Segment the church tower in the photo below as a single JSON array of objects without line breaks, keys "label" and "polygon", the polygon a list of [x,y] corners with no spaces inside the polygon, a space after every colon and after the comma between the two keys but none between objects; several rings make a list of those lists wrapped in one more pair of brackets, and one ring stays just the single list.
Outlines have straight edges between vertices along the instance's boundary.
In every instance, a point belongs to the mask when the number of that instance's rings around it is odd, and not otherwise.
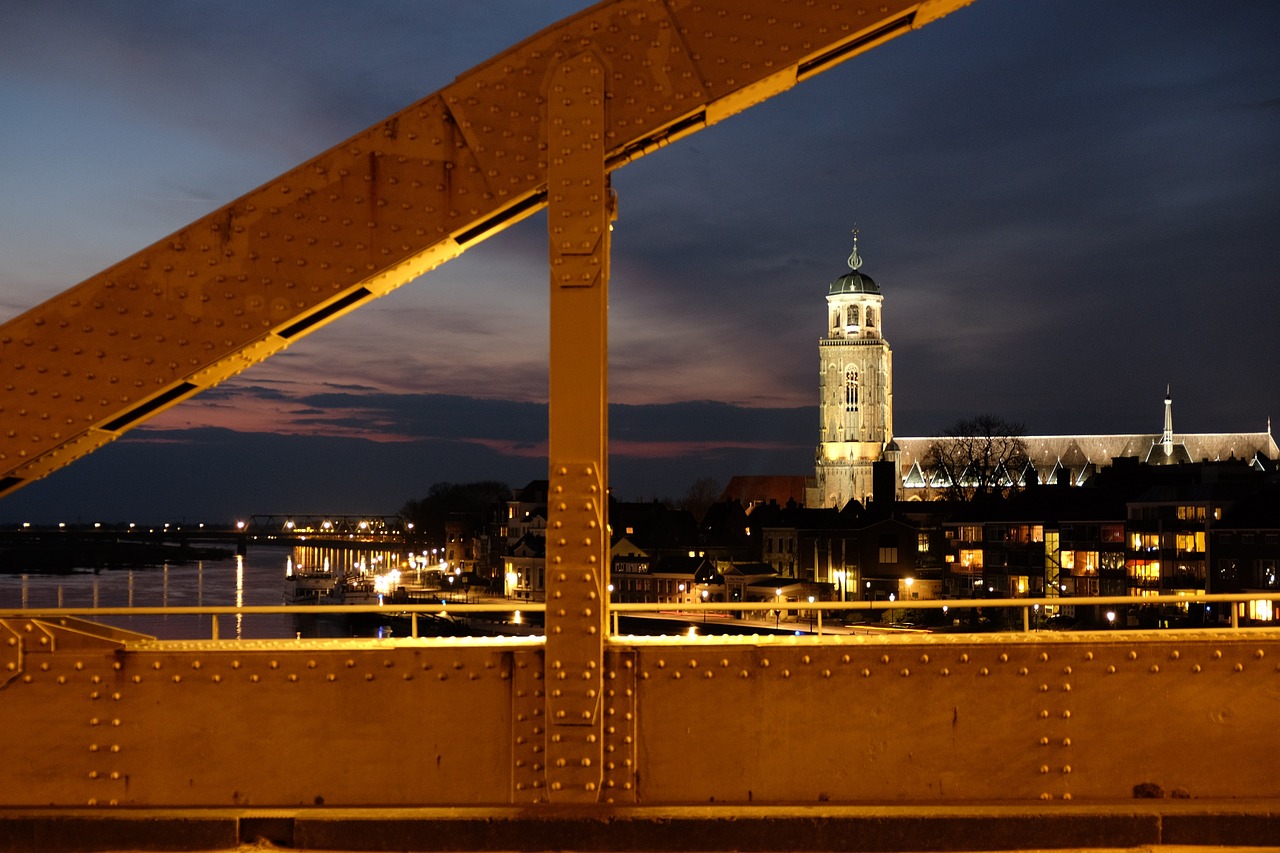
[{"label": "church tower", "polygon": [[816,486],[807,496],[807,506],[843,507],[852,499],[865,504],[873,493],[873,467],[892,446],[892,378],[891,351],[883,336],[883,298],[876,282],[860,271],[862,261],[857,251],[857,232],[855,228],[853,250],[848,260],[850,271],[830,282],[827,298],[827,333],[819,342],[820,441],[816,460]]}]

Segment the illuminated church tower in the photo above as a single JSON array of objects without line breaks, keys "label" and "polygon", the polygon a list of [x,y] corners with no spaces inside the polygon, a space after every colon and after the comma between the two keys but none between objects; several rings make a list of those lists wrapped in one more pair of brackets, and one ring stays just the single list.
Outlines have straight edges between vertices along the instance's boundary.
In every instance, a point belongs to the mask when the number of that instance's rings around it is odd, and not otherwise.
[{"label": "illuminated church tower", "polygon": [[890,347],[883,337],[883,298],[875,281],[859,271],[863,262],[857,252],[857,232],[855,228],[853,251],[847,260],[851,271],[830,282],[827,298],[827,334],[819,341],[820,379],[820,442],[817,450],[815,487],[806,495],[808,506],[844,507],[851,499],[866,503],[872,495],[873,464],[881,460],[892,447],[892,372]]}]

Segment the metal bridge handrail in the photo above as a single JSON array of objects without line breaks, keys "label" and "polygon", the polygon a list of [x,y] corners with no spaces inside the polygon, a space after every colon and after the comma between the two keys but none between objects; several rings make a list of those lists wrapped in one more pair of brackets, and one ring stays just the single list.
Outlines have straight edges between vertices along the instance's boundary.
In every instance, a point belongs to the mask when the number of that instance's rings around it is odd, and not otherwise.
[{"label": "metal bridge handrail", "polygon": [[[746,602],[705,601],[692,602],[610,602],[608,606],[612,612],[656,613],[677,611],[692,612],[800,610],[805,611],[879,611],[913,609],[925,610],[999,608],[1037,609],[1042,606],[1157,605],[1280,601],[1280,590],[1268,593],[1228,593],[1146,597],[1108,596],[1045,598],[914,599],[900,600],[799,601],[787,600]],[[546,603],[531,601],[492,601],[476,603],[441,602],[411,603],[308,605],[209,605],[0,608],[0,618],[118,615],[268,615],[272,614],[463,613],[483,613],[546,612]]]},{"label": "metal bridge handrail", "polygon": [[86,607],[38,608],[0,608],[0,619],[43,617],[118,615],[247,615],[294,614],[437,613],[444,611],[459,613],[492,612],[545,612],[545,604],[536,602],[520,603],[497,602],[478,604],[438,603],[404,604],[397,603],[358,605],[215,605]]},{"label": "metal bridge handrail", "polygon": [[[820,637],[823,632],[823,613],[829,611],[856,611],[1000,609],[1014,608],[1022,611],[1023,631],[1031,631],[1031,613],[1042,606],[1137,606],[1174,604],[1239,603],[1255,601],[1280,602],[1280,589],[1272,593],[1231,593],[1159,596],[1153,597],[1109,596],[1049,598],[1011,598],[824,601],[792,601],[782,600],[747,602],[704,601],[694,602],[611,602],[608,607],[612,616],[622,613],[681,613],[803,611],[816,612],[815,629]],[[412,622],[412,637],[418,637],[418,614],[443,615],[473,613],[537,613],[546,611],[546,603],[499,601],[462,604],[443,601],[437,603],[395,603],[356,605],[207,605],[116,607],[0,608],[0,619],[159,615],[166,616],[211,615],[213,639],[219,639],[218,616],[381,613],[410,615]],[[1238,608],[1232,606],[1230,628],[1239,629]]]},{"label": "metal bridge handrail", "polygon": [[752,602],[729,602],[717,601],[659,604],[636,602],[612,602],[609,609],[622,612],[668,611],[675,609],[694,611],[771,611],[776,609],[797,610],[894,610],[912,609],[1037,608],[1042,606],[1151,605],[1264,601],[1280,601],[1280,590],[1268,593],[1228,593],[1146,597],[1124,596],[1073,596],[1050,598],[906,599],[893,600],[799,601],[782,599]]}]

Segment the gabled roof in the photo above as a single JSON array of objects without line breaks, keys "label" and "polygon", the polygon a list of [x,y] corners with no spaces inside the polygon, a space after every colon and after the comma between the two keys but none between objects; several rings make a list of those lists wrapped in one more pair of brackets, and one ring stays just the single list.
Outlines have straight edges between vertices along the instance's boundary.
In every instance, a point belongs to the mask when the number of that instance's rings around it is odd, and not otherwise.
[{"label": "gabled roof", "polygon": [[759,577],[769,577],[777,575],[777,570],[772,566],[766,563],[756,562],[748,563],[732,563],[729,568],[724,570],[723,575],[729,575]]},{"label": "gabled roof", "polygon": [[620,557],[638,556],[645,557],[650,556],[644,550],[636,545],[626,536],[616,537],[611,549],[611,556],[615,558]]},{"label": "gabled roof", "polygon": [[805,501],[807,481],[811,478],[801,475],[765,475],[763,476],[735,476],[731,478],[720,499],[724,501],[736,500],[746,506],[773,502],[783,506],[790,501],[801,505]]},{"label": "gabled roof", "polygon": [[626,536],[638,547],[650,550],[666,548],[685,547],[697,539],[698,527],[692,513],[686,510],[674,509],[657,502],[611,502],[609,508],[609,525],[615,537]]},{"label": "gabled roof", "polygon": [[[1073,484],[1080,484],[1101,467],[1110,465],[1117,458],[1136,457],[1145,461],[1156,451],[1162,454],[1161,433],[1145,434],[1023,436],[1029,460],[1043,483],[1056,482],[1059,472],[1065,472]],[[1174,434],[1174,446],[1179,449],[1177,461],[1185,462],[1270,459],[1280,458],[1280,450],[1270,431],[1249,433]],[[927,471],[925,461],[930,444],[946,438],[936,437],[894,437],[900,449],[902,470],[907,473],[902,483],[909,488],[920,488],[922,481],[938,489],[950,484],[946,471]]]},{"label": "gabled roof", "polygon": [[702,567],[710,565],[705,557],[690,556],[667,556],[659,558],[652,568],[652,574],[682,575],[692,578]]},{"label": "gabled roof", "polygon": [[761,529],[825,529],[837,527],[847,521],[842,515],[842,511],[832,507],[818,508],[810,508],[794,505],[781,507],[771,504],[756,506],[748,515],[748,522],[751,527]]},{"label": "gabled roof", "polygon": [[512,548],[512,556],[525,557],[545,557],[546,551],[546,540],[544,535],[529,532],[520,537]]},{"label": "gabled roof", "polygon": [[1188,463],[1193,461],[1186,446],[1182,442],[1172,443],[1167,449],[1161,442],[1154,442],[1143,460],[1146,465],[1160,465]]}]

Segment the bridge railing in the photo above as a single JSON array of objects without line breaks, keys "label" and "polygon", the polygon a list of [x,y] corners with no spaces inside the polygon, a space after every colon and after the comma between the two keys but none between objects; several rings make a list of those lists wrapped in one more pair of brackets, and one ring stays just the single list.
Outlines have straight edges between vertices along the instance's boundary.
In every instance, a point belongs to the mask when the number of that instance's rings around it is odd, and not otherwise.
[{"label": "bridge railing", "polygon": [[[1049,608],[1076,607],[1185,607],[1230,604],[1230,623],[1206,623],[1195,627],[1243,630],[1251,627],[1274,628],[1280,615],[1280,590],[1273,594],[1241,593],[1150,597],[1108,596],[1036,599],[1020,598],[937,599],[894,601],[793,601],[735,602],[713,601],[680,603],[616,602],[609,605],[611,633],[619,635],[619,617],[624,614],[650,615],[690,619],[691,632],[684,636],[698,638],[696,617],[731,616],[746,626],[755,618],[763,629],[771,615],[781,628],[781,613],[789,614],[788,628],[818,637],[848,633],[851,626],[846,621],[832,621],[828,614],[869,614],[912,610],[962,614],[1013,610],[1021,614],[1021,632],[1058,630],[1040,623],[1036,616]],[[439,618],[486,614],[545,614],[545,603],[525,601],[488,601],[473,603],[439,602],[413,604],[395,603],[356,605],[206,605],[118,607],[0,608],[0,620],[18,618],[56,619],[66,617],[85,618],[163,616],[211,617],[209,640],[223,640],[220,617],[280,616],[358,616],[379,615],[409,619],[411,638],[421,638],[420,617]],[[1270,620],[1241,620],[1242,605],[1265,602],[1273,616]],[[969,626],[961,618],[945,630],[946,635],[974,633],[1002,633],[985,627]],[[1118,618],[1108,620],[1106,631],[1151,630],[1148,626],[1135,627]],[[894,624],[872,623],[852,625],[854,629],[893,631],[903,628]],[[930,628],[916,630],[921,639],[929,637]],[[1003,633],[1017,633],[1016,629],[1005,629]]]}]

